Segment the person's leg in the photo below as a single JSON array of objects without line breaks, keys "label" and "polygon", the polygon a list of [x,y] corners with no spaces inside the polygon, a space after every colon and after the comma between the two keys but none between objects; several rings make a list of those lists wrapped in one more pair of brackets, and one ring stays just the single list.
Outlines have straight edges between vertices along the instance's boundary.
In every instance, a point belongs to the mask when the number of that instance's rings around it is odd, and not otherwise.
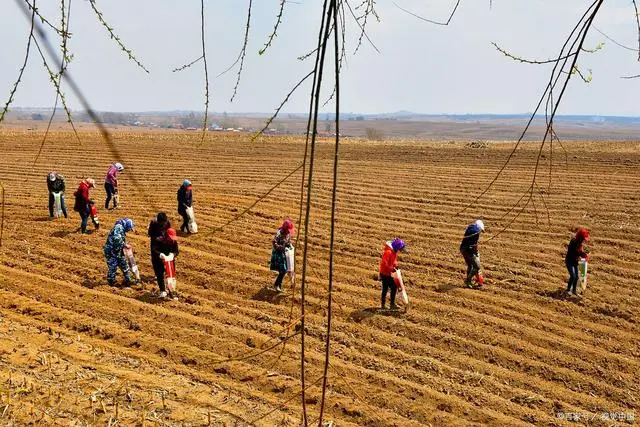
[{"label": "person's leg", "polygon": [[49,192],[48,206],[49,208],[49,217],[52,218],[54,214],[53,210],[54,206],[54,196],[52,192]]},{"label": "person's leg", "polygon": [[154,272],[160,292],[165,292],[164,274],[165,274],[164,264],[161,259],[156,257],[152,256],[152,264]]},{"label": "person's leg", "polygon": [[189,232],[188,223],[189,225],[189,218],[185,211],[181,215],[183,219],[183,223],[181,227],[181,231],[182,230],[185,232]]},{"label": "person's leg", "polygon": [[126,259],[123,252],[121,250],[116,256],[117,263],[121,270],[122,270],[125,281],[125,284],[130,285],[133,281],[131,277],[131,272],[129,264]]},{"label": "person's leg", "polygon": [[81,231],[82,233],[86,233],[87,231],[87,225],[89,217],[89,214],[86,212],[80,212],[81,220]]},{"label": "person's leg", "polygon": [[572,287],[571,291],[573,294],[577,294],[577,285],[579,277],[578,269],[578,265],[573,265],[572,268],[571,278],[572,280]]},{"label": "person's leg", "polygon": [[397,287],[395,282],[392,277],[388,287],[390,290],[390,308],[392,309],[396,309],[397,307],[395,301],[396,296],[397,292]]},{"label": "person's leg", "polygon": [[480,274],[481,267],[479,254],[475,253],[472,257],[472,268],[473,272],[472,275],[475,276],[478,285],[482,286],[484,283],[484,279]]},{"label": "person's leg", "polygon": [[389,285],[388,276],[380,275],[381,282],[382,282],[381,303],[381,308],[383,309],[385,308],[386,300],[386,296],[389,289]]},{"label": "person's leg", "polygon": [[274,284],[275,289],[279,291],[282,289],[282,283],[283,279],[286,274],[286,270],[285,272],[279,272]]},{"label": "person's leg", "polygon": [[117,268],[118,262],[116,258],[110,253],[105,253],[105,256],[107,263],[108,270],[107,275],[107,280],[109,285],[114,285],[115,283]]},{"label": "person's leg", "polygon": [[112,197],[114,189],[112,184],[105,182],[104,185],[105,190],[106,194],[105,205],[105,209],[109,209],[109,203]]},{"label": "person's leg", "polygon": [[62,194],[61,192],[60,199],[61,207],[63,214],[65,218],[68,218],[68,213],[67,213],[65,201],[63,192]]},{"label": "person's leg", "polygon": [[472,256],[469,252],[465,251],[461,251],[462,254],[464,259],[467,266],[466,276],[464,281],[467,286],[471,286],[473,274],[473,263]]}]

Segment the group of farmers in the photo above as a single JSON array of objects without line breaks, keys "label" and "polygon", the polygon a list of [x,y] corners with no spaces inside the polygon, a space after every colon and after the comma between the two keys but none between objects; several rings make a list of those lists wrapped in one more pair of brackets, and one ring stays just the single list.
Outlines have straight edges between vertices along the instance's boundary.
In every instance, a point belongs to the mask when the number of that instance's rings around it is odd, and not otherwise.
[{"label": "group of farmers", "polygon": [[[167,289],[165,279],[165,260],[172,255],[171,259],[178,254],[176,231],[172,227],[166,213],[160,212],[150,223],[148,229],[152,265],[160,292],[160,298],[173,297],[171,289]],[[118,266],[122,270],[126,284],[132,283],[130,264],[125,257],[126,233],[134,229],[134,222],[129,218],[123,218],[116,221],[107,238],[104,248],[104,253],[108,268],[107,279],[110,285],[114,284]],[[379,278],[382,284],[381,301],[381,308],[386,309],[387,293],[390,297],[390,310],[397,310],[396,299],[397,292],[403,287],[398,268],[398,253],[406,251],[406,244],[402,239],[396,238],[385,243],[379,267]],[[274,285],[275,291],[280,292],[285,275],[289,272],[293,281],[293,251],[292,236],[295,224],[288,217],[277,230],[272,240],[272,249],[270,269],[278,273]],[[485,230],[484,222],[479,219],[468,225],[465,230],[459,249],[467,267],[464,283],[469,288],[483,288],[485,280],[481,273],[481,267],[478,246],[480,236]],[[581,228],[571,240],[565,258],[565,264],[569,273],[569,278],[566,293],[577,297],[578,267],[580,260],[587,258],[588,250],[584,245],[590,238],[589,232]],[[80,214],[81,220],[80,232],[87,233],[88,218],[92,217],[96,230],[99,226],[95,205],[89,196],[89,191],[95,187],[95,181],[89,178],[82,180],[74,194],[75,198],[74,210]],[[56,172],[51,172],[47,179],[49,194],[49,215],[54,218],[54,204],[64,216],[68,217],[64,201],[65,178]],[[191,233],[189,210],[192,206],[192,186],[190,180],[184,180],[177,193],[178,211],[183,220],[180,230],[186,233]],[[106,193],[105,209],[109,209],[109,203],[113,199],[113,209],[119,208],[118,174],[124,171],[124,166],[118,162],[109,166],[104,185]]]},{"label": "group of farmers", "polygon": [[[172,289],[167,289],[165,279],[165,260],[172,259],[178,255],[178,245],[176,231],[172,227],[166,213],[160,212],[150,223],[148,229],[151,259],[161,298],[175,298]],[[137,268],[132,259],[128,260],[125,254],[131,247],[126,238],[126,234],[134,229],[134,221],[127,217],[117,220],[109,232],[103,250],[107,266],[107,283],[114,286],[118,267],[122,270],[125,285],[130,285],[140,279],[132,271],[132,267]],[[85,177],[79,184],[74,194],[75,199],[74,210],[81,216],[80,233],[87,234],[88,219],[91,218],[97,230],[100,226],[96,205],[90,197],[90,191],[95,188],[95,179]],[[53,170],[47,177],[47,184],[49,195],[49,219],[62,215],[68,218],[64,195],[66,189],[64,176]],[[109,166],[104,183],[106,197],[104,205],[106,209],[116,209],[120,208],[118,174],[124,172],[124,165],[116,162]],[[193,199],[191,182],[185,178],[177,193],[178,213],[182,216],[183,222],[181,229],[184,233],[191,233],[192,229],[190,225]],[[109,207],[112,200],[112,208]]]}]

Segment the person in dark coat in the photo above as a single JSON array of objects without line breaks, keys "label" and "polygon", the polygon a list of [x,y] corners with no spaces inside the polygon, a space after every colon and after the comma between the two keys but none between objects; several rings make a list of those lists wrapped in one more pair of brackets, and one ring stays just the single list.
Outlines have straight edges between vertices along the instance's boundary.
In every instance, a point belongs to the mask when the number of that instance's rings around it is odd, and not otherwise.
[{"label": "person in dark coat", "polygon": [[475,222],[467,226],[465,233],[459,248],[467,266],[467,271],[465,281],[465,285],[468,287],[472,287],[472,280],[475,275],[478,286],[482,287],[484,283],[484,279],[480,272],[481,268],[478,247],[479,238],[481,233],[484,232],[485,227],[482,220],[476,220]]},{"label": "person in dark coat", "polygon": [[272,241],[272,251],[270,265],[270,270],[279,272],[274,284],[276,291],[280,292],[282,289],[282,281],[287,272],[287,265],[285,251],[288,248],[293,248],[291,241],[291,237],[294,227],[293,222],[289,219],[285,219],[281,226],[277,231]]},{"label": "person in dark coat", "polygon": [[190,233],[188,225],[189,223],[189,217],[187,214],[187,208],[192,207],[192,185],[189,179],[185,179],[177,192],[178,209],[178,213],[182,216],[183,222],[180,228],[180,230],[186,233]]},{"label": "person in dark coat", "polygon": [[89,193],[90,189],[95,187],[95,181],[91,178],[87,178],[81,182],[78,188],[74,194],[75,198],[74,210],[78,212],[81,218],[81,232],[85,235],[87,232],[87,226],[88,220],[90,216],[90,198]]},{"label": "person in dark coat", "polygon": [[156,218],[151,221],[148,228],[148,235],[150,239],[150,249],[151,261],[159,289],[161,293],[166,292],[164,280],[164,264],[160,256],[163,251],[163,244],[166,234],[167,229],[170,227],[170,223],[165,212],[159,212],[156,217]]},{"label": "person in dark coat", "polygon": [[579,276],[578,269],[580,258],[586,258],[589,250],[583,246],[583,243],[590,240],[590,234],[586,229],[580,228],[576,233],[569,243],[565,258],[565,262],[569,275],[566,292],[577,296],[577,284]]},{"label": "person in dark coat", "polygon": [[49,195],[48,201],[49,213],[49,219],[53,218],[54,214],[53,210],[55,201],[54,198],[54,193],[60,193],[60,205],[62,211],[65,218],[68,218],[65,202],[64,196],[65,188],[65,180],[63,176],[54,171],[48,174],[47,180],[47,184]]}]

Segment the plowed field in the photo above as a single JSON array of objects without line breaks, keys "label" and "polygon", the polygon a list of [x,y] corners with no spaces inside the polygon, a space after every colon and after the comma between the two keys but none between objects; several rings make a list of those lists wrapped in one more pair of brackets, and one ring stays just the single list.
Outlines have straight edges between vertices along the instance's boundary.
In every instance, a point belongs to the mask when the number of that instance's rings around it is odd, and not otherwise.
[{"label": "plowed field", "polygon": [[[499,236],[490,238],[513,218],[514,211],[503,218],[529,186],[538,148],[531,144],[518,151],[505,173],[476,205],[457,215],[491,180],[513,145],[493,142],[486,148],[469,148],[465,143],[383,142],[346,141],[342,144],[337,219],[331,354],[325,419],[339,425],[570,425],[578,413],[580,424],[601,425],[633,423],[640,415],[640,143],[566,142],[567,154],[556,148],[550,189],[547,151],[539,174],[545,205],[540,197]],[[121,210],[99,212],[104,228],[87,235],[79,234],[72,193],[83,175],[97,179],[92,198],[104,203],[103,176],[115,155],[96,133],[82,132],[82,146],[67,132],[50,134],[40,161],[32,167],[42,133],[6,129],[0,133],[0,178],[6,189],[4,236],[0,259],[0,423],[62,425],[176,425],[298,425],[301,417],[299,295],[286,280],[282,295],[269,290],[275,277],[268,266],[272,235],[284,216],[299,217],[300,170],[242,217],[217,231],[300,164],[305,147],[302,139],[268,138],[252,143],[248,135],[211,135],[202,146],[196,133],[114,133],[114,141],[127,171],[121,175]],[[318,418],[326,325],[332,143],[322,140],[317,151],[309,234],[306,329],[306,398],[310,423]],[[181,252],[177,260],[179,300],[159,301],[148,254],[147,224],[157,211],[164,209],[178,226],[175,193],[184,178],[192,179],[199,234],[179,237]],[[138,230],[127,237],[134,245],[144,281],[130,288],[107,287],[102,245],[114,220],[125,215],[135,220]],[[397,236],[406,239],[410,253],[399,255],[412,305],[407,313],[378,312],[380,285],[375,279],[384,241]],[[563,261],[566,245],[578,226],[588,227],[592,234],[589,286],[583,299],[562,296],[567,274]],[[482,290],[462,288],[464,263],[457,249],[465,225],[481,215],[488,229],[481,239],[481,254],[488,285]],[[48,221],[46,173],[54,168],[67,177],[67,204],[71,218]]]}]

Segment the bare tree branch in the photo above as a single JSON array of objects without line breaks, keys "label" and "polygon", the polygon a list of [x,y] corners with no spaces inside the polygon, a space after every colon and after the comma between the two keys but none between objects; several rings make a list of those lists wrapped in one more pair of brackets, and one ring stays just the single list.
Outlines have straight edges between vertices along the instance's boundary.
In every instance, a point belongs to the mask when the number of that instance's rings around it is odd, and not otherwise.
[{"label": "bare tree branch", "polygon": [[127,48],[122,41],[117,35],[112,27],[108,24],[104,18],[102,13],[98,10],[95,4],[96,0],[88,0],[99,21],[102,25],[107,30],[109,34],[111,39],[115,40],[121,50],[127,54],[128,58],[134,62],[142,69],[149,74],[149,70],[136,58],[131,50]]},{"label": "bare tree branch", "polygon": [[259,54],[262,56],[271,45],[274,39],[277,35],[277,31],[282,21],[283,13],[286,0],[280,0],[280,7],[276,18],[276,22],[274,26],[273,30],[269,36],[267,41],[263,47],[259,50]]},{"label": "bare tree branch", "polygon": [[[486,194],[506,168],[515,152],[518,148],[528,130],[542,103],[546,99],[545,115],[547,124],[538,154],[530,186],[517,203],[507,214],[518,205],[524,196],[528,195],[527,201],[518,211],[515,217],[509,223],[493,236],[489,240],[494,238],[508,228],[530,203],[533,197],[533,192],[537,184],[537,175],[543,148],[548,137],[554,138],[553,121],[570,79],[574,72],[580,53],[584,51],[584,42],[594,19],[598,12],[604,0],[594,0],[578,21],[564,43],[558,56],[558,61],[552,61],[554,65],[549,81],[536,107],[515,146],[493,179],[478,196],[459,213],[466,211],[469,207],[475,205],[479,198]],[[555,100],[553,91],[562,76],[564,76],[559,95]]]},{"label": "bare tree branch", "polygon": [[400,6],[394,1],[392,0],[392,3],[401,10],[423,21],[437,25],[448,26],[452,19],[461,1],[462,0],[457,0],[455,6],[454,6],[450,15],[446,22],[442,22],[433,20],[423,17]]},{"label": "bare tree branch", "polygon": [[[18,77],[14,84],[12,88],[8,99],[0,115],[0,123],[2,122],[5,116],[9,109],[9,107],[13,101],[13,98],[21,81],[23,74],[27,64],[30,52],[30,48],[35,26],[35,14],[36,16],[35,0],[34,1],[34,6],[30,8],[32,12],[30,20],[31,21],[27,44],[25,51],[25,55],[22,66],[19,71]],[[19,0],[16,0],[20,6]]]},{"label": "bare tree branch", "polygon": [[244,40],[242,48],[239,56],[240,64],[237,74],[237,77],[232,96],[230,100],[232,103],[236,95],[238,87],[240,82],[241,76],[243,70],[244,60],[246,56],[246,48],[248,43],[249,33],[251,18],[252,0],[249,0],[249,4],[247,10],[247,20],[246,24]]},{"label": "bare tree branch", "polygon": [[265,125],[251,138],[254,140],[264,133],[264,132],[271,124],[276,118],[283,107],[288,101],[290,97],[310,76],[314,74],[315,71],[311,71],[300,80],[289,92],[284,99],[265,123]]},{"label": "bare tree branch", "polygon": [[58,34],[62,36],[64,32],[64,29],[59,29],[43,16],[35,6],[35,0],[34,1],[33,6],[28,0],[24,0],[30,10],[32,10],[40,20],[41,22],[45,24]]},{"label": "bare tree branch", "polygon": [[598,27],[594,26],[593,25],[594,30],[595,30],[607,39],[616,45],[620,47],[630,51],[636,52],[640,51],[638,49],[627,46],[621,43],[614,39],[604,32],[599,29]]},{"label": "bare tree branch", "polygon": [[205,57],[201,56],[191,62],[183,65],[179,67],[172,70],[172,72],[179,72],[190,67],[198,62],[204,58]]},{"label": "bare tree branch", "polygon": [[203,121],[202,136],[201,142],[204,142],[205,134],[206,134],[208,117],[209,103],[209,81],[207,61],[206,57],[205,38],[205,25],[204,4],[204,0],[201,0],[201,34],[202,54],[201,58],[203,59],[204,68],[205,86],[205,109]]}]

